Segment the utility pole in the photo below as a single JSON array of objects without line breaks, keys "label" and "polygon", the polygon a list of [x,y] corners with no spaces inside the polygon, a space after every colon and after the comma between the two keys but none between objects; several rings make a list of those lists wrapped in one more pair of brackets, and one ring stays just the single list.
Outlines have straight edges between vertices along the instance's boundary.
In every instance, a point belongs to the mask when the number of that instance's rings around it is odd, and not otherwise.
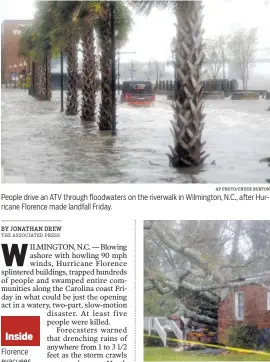
[{"label": "utility pole", "polygon": [[46,69],[45,67],[46,73],[45,73],[46,89],[46,102],[48,99],[48,50],[46,49],[45,59],[46,65]]},{"label": "utility pole", "polygon": [[133,61],[131,61],[131,70],[130,68],[131,76],[131,80],[133,80],[133,73],[137,70],[133,69],[135,68]]},{"label": "utility pole", "polygon": [[120,92],[120,54],[118,54],[118,66],[117,77],[118,81],[117,83],[118,93],[119,96]]},{"label": "utility pole", "polygon": [[63,112],[64,110],[63,99],[63,95],[64,89],[63,91],[64,86],[62,85],[64,85],[63,78],[63,52],[61,49],[61,76],[60,80],[61,92],[61,108],[60,112]]},{"label": "utility pole", "polygon": [[115,47],[115,1],[111,1],[110,3],[111,21],[111,51],[112,61],[111,65],[112,75],[112,135],[116,137],[116,101],[115,86],[116,82],[115,71],[115,54],[116,56]]},{"label": "utility pole", "polygon": [[117,81],[118,87],[118,96],[120,93],[120,54],[136,54],[136,52],[123,52],[117,51],[116,53],[118,56],[118,70],[117,74],[118,82]]}]

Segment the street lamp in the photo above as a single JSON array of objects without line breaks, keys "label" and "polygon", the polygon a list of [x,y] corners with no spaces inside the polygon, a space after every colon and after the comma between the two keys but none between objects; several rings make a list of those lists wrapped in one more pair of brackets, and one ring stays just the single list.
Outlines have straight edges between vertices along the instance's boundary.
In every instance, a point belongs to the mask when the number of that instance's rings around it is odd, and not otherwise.
[{"label": "street lamp", "polygon": [[11,88],[12,80],[12,76],[11,75],[12,71],[11,68],[12,70],[12,65],[9,65],[10,75],[10,86]]},{"label": "street lamp", "polygon": [[14,66],[15,80],[15,87],[13,88],[17,88],[17,66],[15,63],[14,65],[13,68]]}]

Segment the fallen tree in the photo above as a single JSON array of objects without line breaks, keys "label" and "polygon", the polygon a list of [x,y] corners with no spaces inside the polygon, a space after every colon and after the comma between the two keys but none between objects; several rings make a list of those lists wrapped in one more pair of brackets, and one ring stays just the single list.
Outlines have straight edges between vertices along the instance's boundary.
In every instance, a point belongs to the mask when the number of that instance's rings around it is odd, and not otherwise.
[{"label": "fallen tree", "polygon": [[[263,250],[256,253],[256,247],[253,243],[259,235],[254,235],[254,240],[248,240],[246,225],[243,221],[221,222],[213,228],[210,222],[198,222],[194,233],[190,232],[188,222],[182,227],[175,222],[154,221],[145,223],[145,265],[144,269],[145,281],[145,292],[153,289],[162,295],[171,294],[175,301],[175,308],[173,312],[192,321],[210,325],[215,329],[218,322],[218,307],[221,300],[222,291],[254,283],[253,279],[242,278],[248,271],[252,274],[255,270],[259,260],[270,259],[269,251]],[[245,258],[240,247],[244,236],[250,244],[249,256]],[[231,253],[227,251],[230,244]]]}]

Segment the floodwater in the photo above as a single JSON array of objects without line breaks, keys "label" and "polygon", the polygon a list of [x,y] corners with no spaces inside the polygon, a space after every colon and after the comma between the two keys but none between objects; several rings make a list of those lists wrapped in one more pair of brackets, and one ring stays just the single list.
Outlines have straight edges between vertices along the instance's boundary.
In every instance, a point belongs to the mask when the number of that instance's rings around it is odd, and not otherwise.
[{"label": "floodwater", "polygon": [[206,142],[205,149],[210,155],[203,166],[198,168],[177,170],[170,167],[167,158],[168,146],[173,144],[170,128],[170,121],[173,117],[170,103],[165,96],[158,96],[155,104],[150,108],[135,108],[125,104],[118,104],[117,109],[118,134],[115,138],[108,133],[100,133],[96,125],[82,124],[80,117],[68,117],[60,112],[60,91],[53,91],[53,102],[38,102],[28,95],[26,91],[14,90],[2,90],[2,163],[5,173],[4,182],[15,183],[23,182],[30,183],[188,183],[192,182],[213,183],[264,183],[270,176],[270,170],[265,163],[259,163],[259,159],[270,155],[270,112],[266,110],[270,105],[269,101],[262,99],[254,101],[209,100],[205,102],[205,126],[202,137]]}]

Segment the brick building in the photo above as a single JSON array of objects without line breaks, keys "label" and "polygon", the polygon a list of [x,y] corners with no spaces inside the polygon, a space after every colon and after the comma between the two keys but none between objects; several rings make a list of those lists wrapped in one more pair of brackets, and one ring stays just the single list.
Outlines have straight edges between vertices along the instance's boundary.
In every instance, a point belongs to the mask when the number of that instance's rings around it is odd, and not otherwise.
[{"label": "brick building", "polygon": [[[10,78],[10,73],[18,73],[20,70],[20,63],[28,60],[18,55],[19,51],[19,42],[22,31],[26,26],[30,26],[32,24],[32,20],[4,20],[1,25],[1,83],[8,83]],[[17,66],[16,70],[14,67],[15,63]],[[25,68],[23,66],[21,70]]]},{"label": "brick building", "polygon": [[259,330],[270,330],[270,275],[268,274],[262,277],[251,277],[254,279],[244,279],[245,283],[247,280],[250,284],[232,288],[226,290],[222,301],[219,306],[218,319],[218,339],[220,343],[227,344],[228,340],[227,337],[229,328],[236,324],[255,324]]}]

